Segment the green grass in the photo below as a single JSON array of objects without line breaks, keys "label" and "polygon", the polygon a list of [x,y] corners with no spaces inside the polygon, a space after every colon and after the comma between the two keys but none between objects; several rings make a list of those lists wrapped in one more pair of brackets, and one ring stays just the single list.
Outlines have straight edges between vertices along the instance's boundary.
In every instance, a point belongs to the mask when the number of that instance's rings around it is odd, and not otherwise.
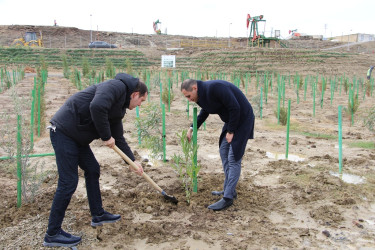
[{"label": "green grass", "polygon": [[[178,57],[178,66],[179,70],[188,70],[192,71],[201,69],[219,72],[223,72],[235,66],[240,74],[248,73],[254,74],[265,70],[273,66],[284,63],[324,63],[326,58],[350,57],[349,53],[337,53],[327,52],[325,53],[314,50],[281,50],[256,49],[245,51],[227,51],[223,50],[204,52],[199,55],[184,56]],[[110,58],[116,68],[124,68],[126,58],[130,60],[135,69],[145,68],[159,66],[160,62],[160,58],[156,57],[148,57],[140,51],[119,49],[114,50],[96,49],[77,49],[35,48],[23,47],[19,48],[9,47],[0,47],[0,65],[14,65],[37,66],[39,63],[39,57],[44,56],[47,64],[52,67],[57,68],[62,68],[61,55],[66,55],[70,66],[81,67],[82,57],[86,57],[90,65],[97,67],[103,66],[106,57]]]},{"label": "green grass", "polygon": [[[297,122],[295,121],[290,124],[290,131],[292,131],[308,137],[317,138],[315,139],[320,139],[337,140],[338,138],[338,136],[329,134],[315,133],[304,131],[306,128],[302,126]],[[282,124],[277,124],[277,123],[270,119],[267,119],[266,122],[266,126],[271,129],[276,130],[286,130],[286,126],[280,125]]]},{"label": "green grass", "polygon": [[364,141],[354,141],[356,142],[351,142],[347,143],[349,147],[354,148],[372,149],[375,149],[375,144],[374,142]]},{"label": "green grass", "polygon": [[91,66],[104,66],[106,57],[110,59],[116,67],[124,67],[126,59],[129,59],[134,67],[138,68],[152,66],[156,64],[142,53],[138,51],[123,50],[79,49],[75,50],[69,49],[62,49],[36,48],[22,47],[18,48],[10,47],[11,48],[0,47],[0,65],[20,65],[35,66],[39,65],[40,58],[44,57],[47,64],[56,68],[62,68],[62,55],[66,55],[69,65],[74,66],[81,66],[82,62],[82,58],[87,58]]},{"label": "green grass", "polygon": [[301,134],[306,136],[315,138],[320,139],[335,139],[339,138],[337,136],[328,134],[314,133],[302,131]]}]

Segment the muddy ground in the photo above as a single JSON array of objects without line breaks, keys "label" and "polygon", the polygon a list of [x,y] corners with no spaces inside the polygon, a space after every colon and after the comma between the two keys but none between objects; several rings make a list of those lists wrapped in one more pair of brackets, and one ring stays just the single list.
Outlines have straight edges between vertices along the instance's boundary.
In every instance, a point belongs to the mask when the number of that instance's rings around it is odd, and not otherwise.
[{"label": "muddy ground", "polygon": [[[99,141],[93,142],[91,146],[101,166],[101,187],[104,207],[108,211],[122,215],[122,221],[94,229],[90,225],[91,218],[84,186],[84,179],[81,171],[79,185],[68,208],[62,228],[83,237],[77,249],[323,249],[347,249],[374,248],[375,244],[375,150],[352,146],[353,142],[374,142],[374,134],[364,127],[362,120],[374,102],[374,97],[360,97],[360,107],[355,116],[355,124],[351,125],[349,115],[343,111],[343,176],[337,176],[339,168],[338,136],[338,104],[347,107],[348,96],[343,89],[341,95],[336,91],[331,105],[330,90],[328,85],[321,109],[319,101],[320,91],[316,98],[316,114],[313,118],[312,89],[308,87],[306,101],[301,93],[299,105],[293,87],[286,88],[286,100],[291,99],[291,125],[289,151],[289,160],[281,159],[286,150],[286,127],[278,125],[274,112],[277,106],[277,94],[275,86],[269,96],[263,110],[262,119],[257,117],[255,127],[255,139],[249,141],[242,163],[242,171],[237,190],[238,198],[231,207],[224,211],[214,212],[206,208],[217,200],[210,191],[222,189],[223,175],[218,149],[218,139],[222,125],[218,116],[213,115],[208,118],[205,130],[201,128],[198,134],[198,159],[202,167],[198,178],[198,192],[193,194],[190,205],[186,201],[185,194],[180,181],[170,162],[154,161],[150,164],[144,163],[145,172],[169,194],[174,195],[179,201],[178,206],[167,202],[143,178],[131,173],[118,155]],[[44,164],[46,169],[52,171],[41,187],[34,201],[28,203],[24,202],[21,208],[16,208],[17,186],[17,177],[8,166],[14,166],[14,162],[0,161],[0,212],[0,249],[43,249],[42,245],[51,205],[57,182],[55,157],[29,158],[32,163]],[[186,101],[175,86],[171,112],[167,112],[166,137],[168,159],[181,152],[176,134],[187,128],[192,121],[192,109],[187,120]],[[72,83],[62,77],[62,72],[50,72],[46,88],[46,122],[52,116],[68,97],[77,91]],[[128,112],[124,120],[124,135],[140,161],[150,153],[139,146],[134,121],[136,110]],[[343,61],[335,75],[339,76],[362,77],[366,74],[367,66],[375,62],[372,55],[366,56],[366,62],[352,55],[353,60],[357,61],[354,75],[351,63]],[[35,138],[34,154],[54,152],[46,132],[40,138]],[[33,85],[33,75],[29,74],[16,87],[19,95],[28,99]],[[14,111],[11,90],[0,93],[0,104],[8,113]],[[259,94],[253,77],[247,95],[250,101]],[[293,75],[295,71],[304,74],[303,69],[314,70],[310,65],[293,66],[287,70]],[[159,94],[155,87],[151,92],[151,102],[159,103]],[[3,149],[0,156],[6,156]]]},{"label": "muddy ground", "polygon": [[[351,127],[348,116],[344,114],[343,131],[344,174],[352,174],[363,178],[362,184],[351,184],[334,175],[338,170],[338,139],[318,139],[313,134],[338,135],[337,108],[339,104],[346,106],[347,95],[336,96],[331,107],[329,97],[325,96],[323,109],[317,106],[316,116],[312,118],[312,100],[310,94],[297,105],[294,92],[289,89],[286,94],[292,99],[290,145],[289,150],[290,160],[276,159],[269,153],[284,154],[286,147],[286,126],[276,126],[276,119],[273,113],[276,106],[277,94],[271,94],[263,111],[263,117],[256,120],[255,140],[249,141],[242,163],[242,173],[238,188],[238,197],[233,206],[224,211],[215,212],[208,210],[206,206],[218,200],[210,194],[212,190],[218,190],[222,187],[223,177],[218,150],[218,139],[222,124],[218,116],[210,116],[205,130],[201,129],[198,135],[199,150],[198,159],[203,168],[199,173],[198,192],[194,193],[190,205],[186,201],[181,183],[170,162],[155,161],[144,168],[154,181],[179,200],[178,205],[168,203],[141,178],[131,173],[117,154],[98,141],[92,142],[92,148],[101,166],[101,186],[104,206],[108,211],[121,214],[123,219],[119,222],[94,229],[90,225],[90,215],[84,185],[84,179],[81,171],[79,186],[73,197],[66,214],[63,229],[83,237],[77,249],[297,249],[339,248],[352,249],[375,246],[375,203],[374,199],[375,173],[374,165],[375,155],[373,149],[365,149],[347,146],[354,141],[373,141],[374,135],[359,121],[373,102],[372,96],[361,102],[361,108],[356,117],[358,121]],[[16,208],[16,177],[1,167],[1,187],[0,246],[5,249],[41,249],[51,204],[57,181],[56,175],[51,175],[43,184],[34,202],[25,204],[20,208]],[[172,103],[171,112],[167,112],[167,158],[181,152],[176,133],[188,127],[191,121],[187,120],[185,98],[175,89],[175,98]],[[76,91],[72,84],[58,72],[50,74],[46,87],[47,107],[47,117],[51,117],[65,99]],[[147,150],[139,147],[134,125],[135,111],[129,111],[124,120],[125,136],[140,160],[148,154]],[[47,133],[36,139],[34,153],[44,153],[53,152]],[[55,170],[54,156],[36,159],[44,162],[47,169]],[[16,86],[21,90],[32,86],[33,76],[28,76]],[[158,92],[151,92],[151,101],[159,102]],[[255,94],[254,83],[248,93],[249,100]],[[6,97],[9,91],[2,93],[2,105],[7,105]]]}]

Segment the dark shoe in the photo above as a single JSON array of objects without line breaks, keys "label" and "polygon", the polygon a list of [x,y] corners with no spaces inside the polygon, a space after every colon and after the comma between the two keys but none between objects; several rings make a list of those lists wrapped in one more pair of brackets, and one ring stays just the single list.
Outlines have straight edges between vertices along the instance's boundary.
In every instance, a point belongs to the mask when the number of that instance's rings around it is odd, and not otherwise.
[{"label": "dark shoe", "polygon": [[44,242],[43,244],[44,246],[53,247],[70,247],[75,246],[81,241],[81,237],[75,236],[68,233],[60,229],[60,231],[55,235],[51,236],[46,233],[44,238]]},{"label": "dark shoe", "polygon": [[211,209],[215,211],[219,211],[224,209],[227,208],[233,204],[233,199],[225,198],[220,199],[218,202],[217,202],[208,206],[208,209]]},{"label": "dark shoe", "polygon": [[[224,194],[224,191],[212,191],[211,194],[213,195],[220,196]],[[237,193],[235,190],[235,193],[233,197],[235,199],[237,199]]]},{"label": "dark shoe", "polygon": [[117,214],[112,214],[106,211],[103,212],[105,213],[99,216],[92,216],[92,220],[91,225],[92,226],[94,227],[103,225],[105,223],[113,223],[119,221],[121,218],[121,216]]}]

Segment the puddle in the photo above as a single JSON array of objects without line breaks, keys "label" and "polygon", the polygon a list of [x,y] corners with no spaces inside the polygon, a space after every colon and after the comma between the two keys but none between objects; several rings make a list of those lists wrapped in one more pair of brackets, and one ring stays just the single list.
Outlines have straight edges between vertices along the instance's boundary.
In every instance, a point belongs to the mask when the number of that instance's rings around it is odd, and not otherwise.
[{"label": "puddle", "polygon": [[[266,152],[266,155],[267,157],[279,160],[286,159],[285,156],[285,154],[278,153]],[[303,161],[306,159],[304,158],[303,158],[297,155],[289,154],[288,153],[288,158],[287,160],[296,162]]]},{"label": "puddle", "polygon": [[375,220],[365,220],[369,225],[374,226],[375,224]]},{"label": "puddle", "polygon": [[365,178],[360,176],[349,174],[344,174],[346,173],[341,174],[330,171],[330,174],[336,177],[342,178],[341,179],[345,182],[351,184],[361,184],[365,182]]},{"label": "puddle", "polygon": [[[337,144],[335,144],[334,148],[338,149],[339,147],[339,145]],[[347,148],[347,146],[343,144],[342,147],[343,148]]]}]

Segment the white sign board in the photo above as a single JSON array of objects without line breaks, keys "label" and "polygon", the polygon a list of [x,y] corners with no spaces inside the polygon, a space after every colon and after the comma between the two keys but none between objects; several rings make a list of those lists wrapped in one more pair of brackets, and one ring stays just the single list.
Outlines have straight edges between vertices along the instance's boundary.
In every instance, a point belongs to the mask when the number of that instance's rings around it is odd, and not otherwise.
[{"label": "white sign board", "polygon": [[175,55],[162,55],[161,63],[162,67],[173,68],[175,67]]}]

